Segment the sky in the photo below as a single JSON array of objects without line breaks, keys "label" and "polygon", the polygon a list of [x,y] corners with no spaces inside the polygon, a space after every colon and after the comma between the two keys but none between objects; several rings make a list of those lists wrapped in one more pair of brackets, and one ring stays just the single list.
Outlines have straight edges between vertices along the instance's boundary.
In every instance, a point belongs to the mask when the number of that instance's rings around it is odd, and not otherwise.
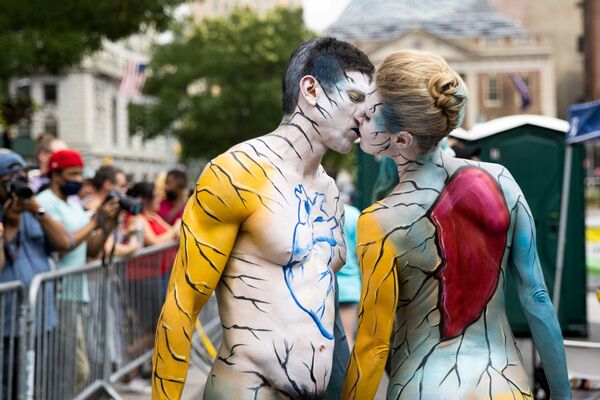
[{"label": "sky", "polygon": [[304,14],[305,23],[310,28],[318,32],[321,32],[337,19],[345,7],[351,0],[303,0]]}]

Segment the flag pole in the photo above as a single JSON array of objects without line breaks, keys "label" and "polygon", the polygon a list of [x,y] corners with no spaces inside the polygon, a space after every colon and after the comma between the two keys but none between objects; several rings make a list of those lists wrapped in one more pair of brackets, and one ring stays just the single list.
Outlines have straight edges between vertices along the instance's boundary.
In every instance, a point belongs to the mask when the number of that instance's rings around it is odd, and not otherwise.
[{"label": "flag pole", "polygon": [[563,183],[562,187],[558,242],[557,249],[556,262],[555,279],[552,300],[555,311],[558,319],[559,312],[560,300],[564,263],[566,239],[567,221],[569,205],[570,184],[571,178],[572,161],[573,145],[568,143],[566,145],[563,172]]}]

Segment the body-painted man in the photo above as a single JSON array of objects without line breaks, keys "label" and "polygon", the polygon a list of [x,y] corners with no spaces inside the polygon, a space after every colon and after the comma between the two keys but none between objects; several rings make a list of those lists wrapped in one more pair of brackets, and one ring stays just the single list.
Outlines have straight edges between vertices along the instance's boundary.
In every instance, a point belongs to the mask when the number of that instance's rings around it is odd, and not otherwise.
[{"label": "body-painted man", "polygon": [[342,229],[343,207],[335,182],[325,174],[319,162],[328,149],[347,154],[357,138],[358,116],[362,114],[373,68],[366,55],[349,44],[330,38],[320,38],[302,44],[291,57],[283,78],[283,121],[276,131],[237,145],[208,163],[197,183],[195,193],[186,206],[182,222],[180,249],[174,265],[164,307],[158,324],[153,362],[153,398],[179,398],[189,363],[190,340],[197,315],[212,293],[216,292],[223,331],[223,342],[206,383],[204,397],[208,399],[316,399],[324,396],[331,375],[334,344],[334,273],[344,264],[345,248]]},{"label": "body-painted man", "polygon": [[358,222],[358,253],[363,279],[358,333],[344,388],[344,399],[372,399],[389,355],[391,367],[387,398],[395,399],[533,399],[528,379],[506,316],[504,301],[507,269],[514,274],[521,302],[550,384],[552,399],[567,399],[571,397],[560,329],[545,286],[535,244],[535,225],[523,194],[510,173],[500,165],[462,160],[446,156],[438,146],[440,140],[461,123],[467,97],[466,87],[458,75],[439,57],[417,52],[399,52],[387,58],[377,73],[373,89],[367,97],[365,116],[360,128],[361,148],[368,153],[388,156],[397,163],[399,183],[391,194],[364,211]]}]

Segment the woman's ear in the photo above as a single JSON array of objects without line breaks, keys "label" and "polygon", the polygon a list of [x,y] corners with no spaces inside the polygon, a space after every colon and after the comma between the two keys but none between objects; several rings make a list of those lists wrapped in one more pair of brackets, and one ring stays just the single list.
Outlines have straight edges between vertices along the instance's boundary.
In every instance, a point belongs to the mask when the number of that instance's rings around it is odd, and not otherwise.
[{"label": "woman's ear", "polygon": [[317,103],[319,95],[320,87],[319,83],[316,78],[310,75],[305,75],[301,80],[299,84],[300,86],[300,94],[305,100],[309,105],[315,106]]},{"label": "woman's ear", "polygon": [[399,148],[405,148],[409,147],[413,144],[414,140],[414,136],[410,133],[406,131],[402,131],[392,135],[392,140],[395,145]]}]

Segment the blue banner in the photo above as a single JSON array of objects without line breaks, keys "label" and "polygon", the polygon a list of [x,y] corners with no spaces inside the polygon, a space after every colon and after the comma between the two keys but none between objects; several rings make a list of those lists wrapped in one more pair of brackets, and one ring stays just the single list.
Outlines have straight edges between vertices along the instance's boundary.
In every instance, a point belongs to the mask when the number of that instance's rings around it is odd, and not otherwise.
[{"label": "blue banner", "polygon": [[600,100],[588,103],[576,104],[570,107],[569,112],[569,120],[570,126],[566,141],[569,144],[577,143],[593,139],[600,138]]}]

